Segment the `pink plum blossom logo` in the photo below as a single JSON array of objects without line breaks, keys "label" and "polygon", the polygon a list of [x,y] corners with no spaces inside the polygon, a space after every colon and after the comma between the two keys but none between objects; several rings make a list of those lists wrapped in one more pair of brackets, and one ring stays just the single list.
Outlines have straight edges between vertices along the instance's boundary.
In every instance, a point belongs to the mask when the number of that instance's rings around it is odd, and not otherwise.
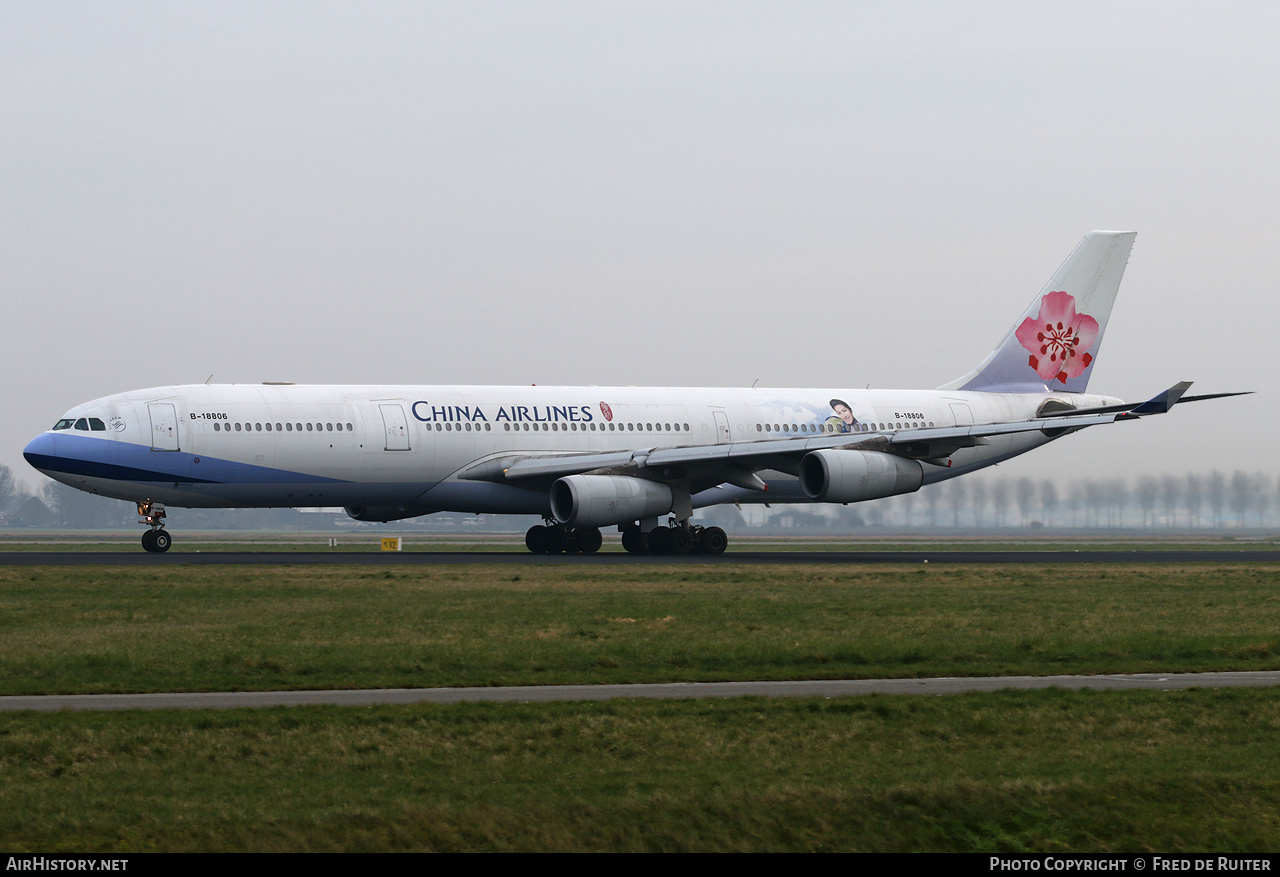
[{"label": "pink plum blossom logo", "polygon": [[1064,382],[1081,374],[1093,362],[1093,355],[1087,352],[1099,335],[1099,323],[1088,315],[1076,313],[1074,297],[1064,291],[1052,291],[1042,298],[1038,315],[1034,318],[1027,317],[1014,332],[1018,340],[1030,353],[1028,364],[1043,380]]}]

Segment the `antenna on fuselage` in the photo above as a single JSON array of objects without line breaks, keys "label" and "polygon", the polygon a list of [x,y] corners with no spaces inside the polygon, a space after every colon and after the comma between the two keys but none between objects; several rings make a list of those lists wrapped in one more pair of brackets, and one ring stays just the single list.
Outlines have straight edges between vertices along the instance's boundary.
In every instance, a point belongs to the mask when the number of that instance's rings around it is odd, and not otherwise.
[{"label": "antenna on fuselage", "polygon": [[213,374],[211,373],[204,383],[206,384],[204,385],[210,385],[213,377]]}]

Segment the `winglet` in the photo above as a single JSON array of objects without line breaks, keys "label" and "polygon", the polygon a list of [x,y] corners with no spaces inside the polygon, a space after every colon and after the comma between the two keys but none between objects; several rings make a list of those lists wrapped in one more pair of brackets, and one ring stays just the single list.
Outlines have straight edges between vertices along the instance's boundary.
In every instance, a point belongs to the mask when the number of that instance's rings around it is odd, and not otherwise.
[{"label": "winglet", "polygon": [[1158,414],[1166,413],[1180,400],[1192,383],[1188,381],[1178,383],[1154,397],[1130,410],[1131,414],[1137,415]]}]

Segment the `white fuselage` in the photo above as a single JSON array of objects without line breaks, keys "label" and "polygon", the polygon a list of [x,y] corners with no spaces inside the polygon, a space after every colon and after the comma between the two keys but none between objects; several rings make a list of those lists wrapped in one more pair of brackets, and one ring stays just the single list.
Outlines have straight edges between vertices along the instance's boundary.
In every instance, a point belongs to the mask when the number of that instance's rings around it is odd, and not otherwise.
[{"label": "white fuselage", "polygon": [[[160,387],[105,397],[76,407],[26,449],[32,465],[59,481],[106,496],[189,507],[399,506],[419,514],[440,511],[547,514],[547,490],[542,487],[469,479],[464,472],[490,460],[791,440],[842,432],[880,434],[1032,419],[1047,399],[1065,400],[1078,409],[1113,404],[1120,400],[1082,394],[864,390],[581,387],[304,386],[268,384]],[[946,461],[925,464],[925,484],[1015,457],[1052,439],[1042,431],[992,437],[980,446],[957,449]],[[692,499],[695,506],[731,501],[805,501],[790,476],[772,470],[759,473],[769,486],[768,493],[720,484],[701,486]]]}]

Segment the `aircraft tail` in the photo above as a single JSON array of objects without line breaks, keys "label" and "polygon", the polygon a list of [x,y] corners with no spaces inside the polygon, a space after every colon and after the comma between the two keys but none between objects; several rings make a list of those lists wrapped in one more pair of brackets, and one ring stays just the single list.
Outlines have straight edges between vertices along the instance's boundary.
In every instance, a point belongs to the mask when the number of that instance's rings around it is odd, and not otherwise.
[{"label": "aircraft tail", "polygon": [[1040,392],[1057,390],[1084,392],[1096,360],[1108,320],[1136,233],[1116,231],[1091,231],[1083,239],[1003,339],[976,369],[938,389],[992,392]]}]

